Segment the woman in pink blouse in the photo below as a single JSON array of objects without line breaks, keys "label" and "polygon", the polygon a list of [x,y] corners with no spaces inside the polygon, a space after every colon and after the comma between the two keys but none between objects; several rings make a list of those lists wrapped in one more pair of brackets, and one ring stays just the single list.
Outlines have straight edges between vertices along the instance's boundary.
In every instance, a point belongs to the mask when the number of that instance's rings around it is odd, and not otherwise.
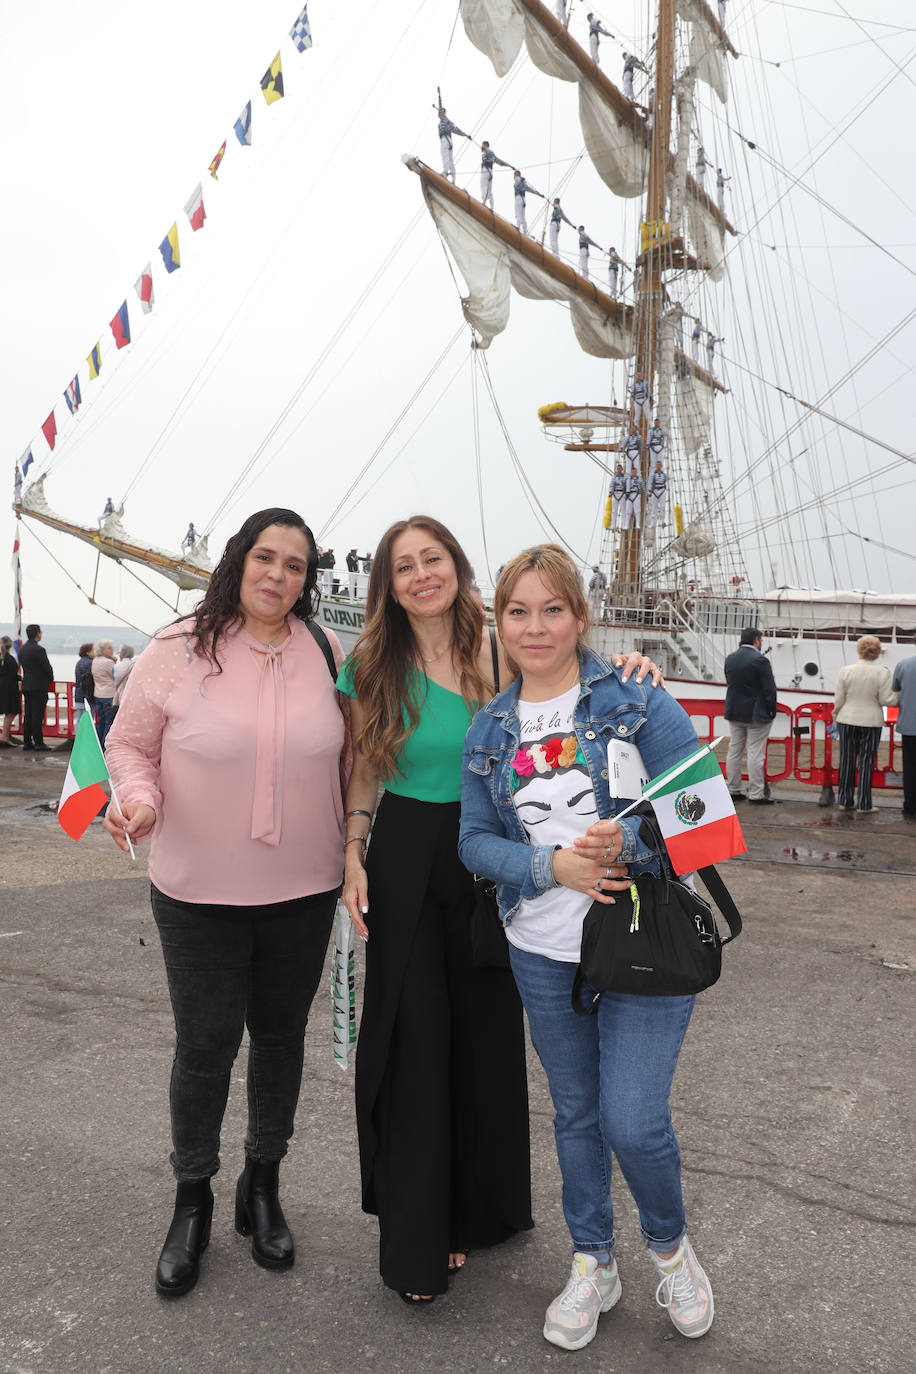
[{"label": "woman in pink blouse", "polygon": [[278,1199],[278,1164],[287,1151],[301,1082],[304,1034],[310,1005],[319,982],[342,875],[344,813],[340,773],[347,732],[330,665],[343,662],[340,644],[315,626],[317,553],[312,533],[295,512],[276,508],[255,513],[231,539],[196,612],[161,631],[138,659],[107,742],[106,756],[122,807],[110,805],[104,824],[120,848],[150,835],[151,901],[163,951],[177,1032],[171,1082],[172,1165],[178,1182],[175,1211],[156,1270],[156,1290],[169,1297],[192,1289],[209,1239],[213,1201],[210,1180],[219,1168],[219,1144],[232,1067],[247,1023],[250,1038],[245,1166],[236,1188],[235,1229],[252,1237],[252,1257],[266,1269],[283,1269],[294,1263],[294,1244]]}]

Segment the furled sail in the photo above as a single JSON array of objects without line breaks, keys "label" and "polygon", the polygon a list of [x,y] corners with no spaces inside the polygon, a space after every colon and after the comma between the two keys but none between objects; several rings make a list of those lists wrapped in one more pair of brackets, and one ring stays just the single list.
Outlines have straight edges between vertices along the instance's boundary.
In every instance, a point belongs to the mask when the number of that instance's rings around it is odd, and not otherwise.
[{"label": "furled sail", "polygon": [[613,300],[595,286],[464,192],[459,190],[414,158],[404,157],[405,164],[419,176],[432,218],[467,284],[469,294],[461,299],[465,315],[485,348],[505,328],[509,320],[511,287],[529,299],[561,301],[569,305],[573,327],[580,347],[590,355],[605,358],[631,357],[635,349],[632,308]]},{"label": "furled sail", "polygon": [[725,229],[723,224],[703,202],[701,198],[702,193],[692,192],[686,196],[686,208],[688,232],[698,260],[707,269],[710,279],[717,282],[722,279],[724,272],[725,244]]},{"label": "furled sail", "polygon": [[579,117],[588,154],[600,176],[613,192],[626,199],[640,196],[645,189],[648,157],[646,133],[641,117],[544,5],[532,0],[461,0],[461,14],[470,41],[489,58],[499,76],[505,75],[519,49],[523,37],[532,64],[552,78],[579,84]]},{"label": "furled sail", "polygon": [[720,29],[704,0],[679,0],[679,12],[692,23],[689,45],[689,62],[696,72],[698,78],[711,87],[721,102],[726,103],[728,95],[727,64],[726,59],[727,45],[723,40]]},{"label": "furled sail", "polygon": [[715,388],[707,383],[705,376],[699,369],[694,369],[683,355],[679,355],[677,365],[679,380],[676,392],[679,429],[686,454],[691,457],[701,448],[711,443],[711,437],[715,392]]}]

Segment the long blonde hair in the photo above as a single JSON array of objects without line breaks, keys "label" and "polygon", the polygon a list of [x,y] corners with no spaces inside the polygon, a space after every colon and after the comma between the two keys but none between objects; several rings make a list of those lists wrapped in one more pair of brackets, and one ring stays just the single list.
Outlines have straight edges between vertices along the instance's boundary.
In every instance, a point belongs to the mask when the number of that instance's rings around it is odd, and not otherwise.
[{"label": "long blonde hair", "polygon": [[392,550],[395,540],[409,528],[424,529],[447,550],[455,566],[459,590],[452,608],[454,653],[459,669],[459,683],[462,696],[472,712],[489,697],[492,689],[480,672],[478,662],[482,641],[482,621],[479,606],[471,594],[472,572],[468,559],[450,531],[432,516],[416,515],[395,523],[383,534],[375,553],[368,587],[366,624],[353,652],[353,683],[364,712],[364,724],[354,741],[380,778],[399,774],[398,759],[406,741],[418,725],[420,704],[413,675],[418,655],[417,643],[408,616],[392,595]]}]

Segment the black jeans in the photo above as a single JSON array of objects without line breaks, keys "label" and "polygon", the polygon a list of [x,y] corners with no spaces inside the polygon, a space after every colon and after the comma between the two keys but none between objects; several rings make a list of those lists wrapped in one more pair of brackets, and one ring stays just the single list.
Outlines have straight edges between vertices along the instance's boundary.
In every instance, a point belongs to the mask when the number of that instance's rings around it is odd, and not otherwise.
[{"label": "black jeans", "polygon": [[176,1045],[171,1077],[170,1100],[173,1150],[170,1158],[177,1180],[188,1181],[212,1176],[219,1168],[220,1131],[229,1091],[230,1075],[246,1024],[250,1040],[247,1081],[248,1113],[245,1154],[256,1160],[278,1160],[286,1154],[300,1091],[304,1036],[311,1002],[320,981],[336,903],[337,890],[274,905],[238,908],[217,907],[177,902],[151,886],[151,902],[161,941],[176,1029]]}]

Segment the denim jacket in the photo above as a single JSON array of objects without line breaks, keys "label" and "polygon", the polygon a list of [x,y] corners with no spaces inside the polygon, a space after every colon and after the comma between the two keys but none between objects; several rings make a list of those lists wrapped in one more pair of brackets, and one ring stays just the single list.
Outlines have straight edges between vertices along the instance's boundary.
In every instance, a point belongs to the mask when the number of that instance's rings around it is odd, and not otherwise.
[{"label": "denim jacket", "polygon": [[[553,845],[532,845],[517,814],[510,787],[513,760],[520,746],[520,727],[517,708],[521,684],[520,677],[476,714],[466,736],[463,764],[459,856],[468,870],[495,879],[501,919],[508,926],[522,899],[533,899],[557,884],[552,867]],[[629,804],[628,799],[611,797],[608,784],[607,742],[613,737],[636,743],[650,777],[656,776],[698,748],[697,738],[686,712],[666,691],[635,683],[634,677],[622,684],[619,672],[593,650],[580,650],[580,694],[574,713],[574,731],[586,759],[600,819],[610,819]],[[629,865],[631,873],[659,870],[656,857],[638,838],[638,824],[625,819],[620,822],[624,843],[618,861]]]}]

